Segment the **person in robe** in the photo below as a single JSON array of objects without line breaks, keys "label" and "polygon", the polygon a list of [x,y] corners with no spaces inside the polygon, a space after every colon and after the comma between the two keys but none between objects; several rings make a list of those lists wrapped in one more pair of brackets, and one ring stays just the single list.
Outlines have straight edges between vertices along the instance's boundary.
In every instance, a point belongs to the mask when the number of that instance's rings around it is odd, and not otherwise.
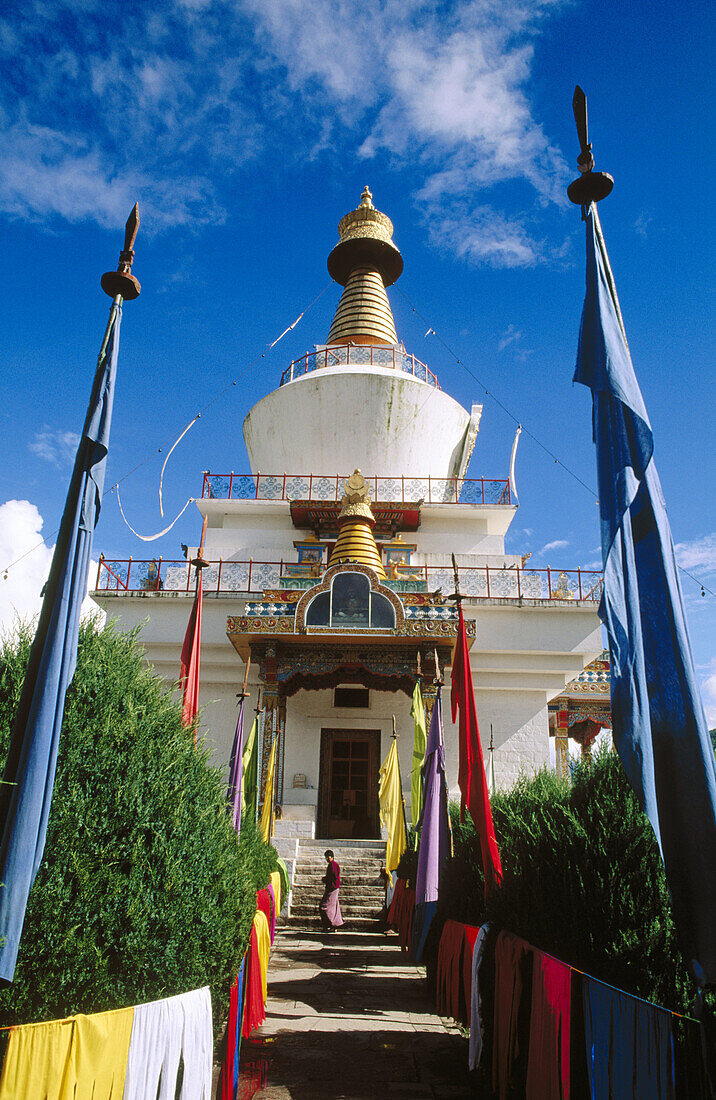
[{"label": "person in robe", "polygon": [[327,861],[327,869],[323,878],[324,888],[323,896],[319,905],[319,911],[323,933],[333,932],[344,923],[341,913],[339,901],[340,875],[340,868],[334,857],[333,850],[327,850],[324,854]]}]

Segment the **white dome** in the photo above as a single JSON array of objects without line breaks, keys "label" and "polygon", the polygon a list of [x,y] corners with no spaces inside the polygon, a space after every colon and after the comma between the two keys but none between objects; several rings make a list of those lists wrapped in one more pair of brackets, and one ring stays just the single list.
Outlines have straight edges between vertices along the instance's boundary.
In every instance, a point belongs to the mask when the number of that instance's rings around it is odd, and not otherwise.
[{"label": "white dome", "polygon": [[371,366],[345,365],[320,369],[282,385],[255,404],[244,420],[243,433],[253,473],[347,475],[357,467],[372,475],[393,477],[402,475],[443,477],[464,476],[477,429],[477,421],[460,404],[437,387],[396,369]]}]

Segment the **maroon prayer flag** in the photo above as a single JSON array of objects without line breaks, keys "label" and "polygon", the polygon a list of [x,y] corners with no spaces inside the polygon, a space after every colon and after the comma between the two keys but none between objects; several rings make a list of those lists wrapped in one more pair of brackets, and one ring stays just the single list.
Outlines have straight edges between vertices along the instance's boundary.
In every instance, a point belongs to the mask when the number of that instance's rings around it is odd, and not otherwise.
[{"label": "maroon prayer flag", "polygon": [[197,589],[182,648],[181,657],[180,683],[182,687],[182,698],[183,706],[182,721],[185,727],[191,726],[196,719],[199,707],[200,664],[201,622],[202,614],[202,588],[201,571],[198,572]]},{"label": "maroon prayer flag", "polygon": [[461,792],[461,821],[464,821],[465,808],[470,812],[480,840],[486,893],[502,883],[502,867],[493,822],[478,725],[463,611],[459,606],[458,635],[452,667],[451,705],[453,723],[459,713],[459,762],[458,781]]}]

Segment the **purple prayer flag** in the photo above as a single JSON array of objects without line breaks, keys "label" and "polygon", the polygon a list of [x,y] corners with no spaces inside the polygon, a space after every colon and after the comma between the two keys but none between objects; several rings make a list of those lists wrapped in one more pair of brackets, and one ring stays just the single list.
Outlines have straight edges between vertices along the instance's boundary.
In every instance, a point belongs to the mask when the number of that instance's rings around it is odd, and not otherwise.
[{"label": "purple prayer flag", "polygon": [[231,752],[229,770],[229,779],[227,797],[229,813],[236,832],[240,835],[241,823],[241,811],[242,765],[244,730],[244,697],[240,702],[235,733]]},{"label": "purple prayer flag", "polygon": [[445,756],[441,709],[441,690],[439,686],[432,712],[423,771],[423,809],[420,824],[421,830],[416,887],[416,905],[437,901],[440,871],[449,852],[447,789],[445,774]]}]

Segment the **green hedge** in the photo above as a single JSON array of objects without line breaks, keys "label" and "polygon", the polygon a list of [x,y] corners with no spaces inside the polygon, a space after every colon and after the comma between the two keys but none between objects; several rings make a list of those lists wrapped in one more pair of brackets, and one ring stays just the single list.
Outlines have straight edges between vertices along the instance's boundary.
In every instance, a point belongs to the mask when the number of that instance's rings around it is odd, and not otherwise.
[{"label": "green hedge", "polygon": [[[677,940],[662,863],[651,827],[628,784],[616,753],[604,750],[589,763],[578,764],[570,782],[546,770],[520,780],[512,790],[493,795],[492,808],[504,873],[503,888],[485,905],[479,841],[469,816],[461,826],[457,805],[450,806],[455,855],[446,867],[441,884],[438,917],[479,925],[487,919],[578,968],[620,988],[680,1011],[689,1011],[694,991]],[[415,853],[406,853],[399,872],[413,880],[416,866]]]},{"label": "green hedge", "polygon": [[[77,669],[67,697],[45,854],[29,901],[14,985],[0,993],[0,1024],[26,1022],[131,1005],[211,985],[217,1025],[228,1010],[228,987],[240,964],[254,918],[256,889],[265,885],[277,859],[274,850],[263,844],[254,826],[243,828],[240,845],[228,817],[221,773],[208,764],[208,750],[181,726],[181,709],[160,679],[145,665],[135,632],[124,634],[89,622],[81,628]],[[4,759],[32,638],[27,628],[0,648],[0,758]]]}]

